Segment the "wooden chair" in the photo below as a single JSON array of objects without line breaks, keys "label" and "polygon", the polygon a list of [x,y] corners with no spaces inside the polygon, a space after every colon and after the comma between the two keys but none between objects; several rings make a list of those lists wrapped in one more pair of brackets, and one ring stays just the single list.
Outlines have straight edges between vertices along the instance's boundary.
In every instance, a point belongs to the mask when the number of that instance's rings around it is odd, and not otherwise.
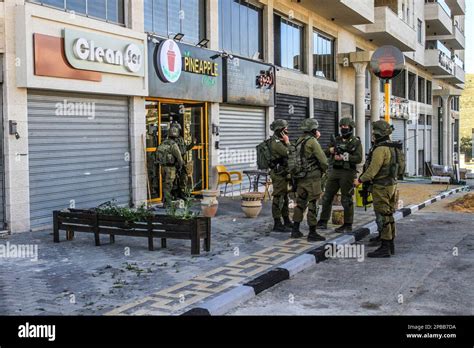
[{"label": "wooden chair", "polygon": [[[228,171],[226,167],[222,165],[217,165],[216,167],[218,174],[218,181],[217,186],[222,185],[220,184],[225,184],[224,197],[226,196],[227,188],[229,184],[232,186],[232,200],[234,196],[233,191],[234,193],[234,185],[239,185],[240,189],[240,195],[242,192],[242,184],[243,180],[242,173],[237,171]],[[233,174],[237,176],[237,178],[232,178]]]}]

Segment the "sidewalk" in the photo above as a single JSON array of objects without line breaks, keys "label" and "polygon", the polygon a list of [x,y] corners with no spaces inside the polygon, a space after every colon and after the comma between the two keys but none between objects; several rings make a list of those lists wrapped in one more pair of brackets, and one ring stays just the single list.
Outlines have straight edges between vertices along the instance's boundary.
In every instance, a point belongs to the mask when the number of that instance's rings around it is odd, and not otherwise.
[{"label": "sidewalk", "polygon": [[[198,256],[190,256],[189,241],[168,240],[168,249],[158,249],[153,252],[148,251],[146,242],[143,238],[117,237],[115,244],[96,247],[90,235],[78,234],[73,242],[52,243],[52,232],[41,232],[13,235],[0,240],[0,244],[37,244],[39,248],[39,258],[36,262],[25,259],[3,259],[0,271],[0,314],[33,315],[66,315],[79,314],[83,315],[116,314],[179,314],[193,304],[255,276],[318,245],[317,243],[307,243],[304,239],[296,240],[289,239],[289,233],[269,233],[273,223],[271,216],[271,203],[267,201],[258,219],[246,219],[241,211],[239,199],[221,198],[218,216],[212,221],[212,251]],[[373,220],[373,213],[371,209],[356,208],[355,228]],[[430,186],[433,192],[444,191],[445,186]],[[406,185],[409,192],[417,188],[410,183],[401,185],[401,190]],[[328,239],[336,236],[331,229],[325,234]],[[303,232],[307,234],[307,226],[303,223]],[[417,201],[423,201],[426,196]]]}]

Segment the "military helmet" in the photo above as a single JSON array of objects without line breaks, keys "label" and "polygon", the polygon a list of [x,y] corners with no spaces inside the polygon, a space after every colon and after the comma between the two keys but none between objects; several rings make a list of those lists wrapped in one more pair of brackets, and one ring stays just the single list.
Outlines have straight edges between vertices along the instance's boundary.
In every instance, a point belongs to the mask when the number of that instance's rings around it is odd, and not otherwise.
[{"label": "military helmet", "polygon": [[174,127],[178,129],[180,133],[182,129],[182,128],[181,124],[177,122],[175,122],[171,124],[170,128],[173,128]]},{"label": "military helmet", "polygon": [[310,119],[305,119],[302,123],[299,129],[305,132],[311,132],[314,130],[318,130],[319,126],[319,124],[317,120],[312,118],[308,118]]},{"label": "military helmet", "polygon": [[356,124],[355,123],[352,119],[353,118],[347,117],[345,117],[341,119],[339,123],[339,127],[346,126],[348,126],[352,128],[356,128]]},{"label": "military helmet", "polygon": [[283,129],[288,127],[288,122],[285,120],[281,119],[277,119],[270,125],[270,129],[273,131],[275,131]]},{"label": "military helmet", "polygon": [[373,130],[373,134],[377,137],[383,137],[391,135],[393,131],[393,127],[387,122],[383,120],[378,120],[380,121],[373,122],[372,126]]},{"label": "military helmet", "polygon": [[179,128],[175,126],[171,126],[173,127],[170,127],[169,132],[169,137],[171,138],[175,138],[179,137],[180,133]]}]

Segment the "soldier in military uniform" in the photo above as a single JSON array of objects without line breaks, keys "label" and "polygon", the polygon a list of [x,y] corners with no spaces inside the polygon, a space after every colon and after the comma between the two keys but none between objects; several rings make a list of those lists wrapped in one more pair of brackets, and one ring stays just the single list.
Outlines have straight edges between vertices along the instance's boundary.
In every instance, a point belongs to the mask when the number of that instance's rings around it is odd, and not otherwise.
[{"label": "soldier in military uniform", "polygon": [[382,227],[381,238],[381,246],[376,250],[367,254],[367,256],[376,258],[387,257],[394,253],[394,241],[396,234],[396,227],[393,214],[396,212],[396,204],[397,174],[393,172],[393,164],[396,163],[395,156],[395,149],[390,146],[390,136],[393,130],[388,122],[381,120],[373,123],[373,136],[374,145],[371,150],[366,164],[364,173],[353,183],[356,185],[367,182],[372,183],[372,192],[374,209],[378,223]]},{"label": "soldier in military uniform", "polygon": [[354,208],[353,197],[354,189],[353,184],[357,174],[356,165],[361,163],[363,158],[363,152],[361,142],[359,138],[353,135],[355,127],[354,121],[350,118],[342,118],[339,125],[341,135],[335,138],[335,142],[332,140],[329,146],[325,153],[329,158],[330,169],[325,188],[325,192],[322,199],[322,210],[319,222],[316,228],[323,229],[327,229],[327,223],[330,217],[333,199],[339,190],[341,190],[341,202],[344,209],[344,224],[336,229],[335,232],[342,233],[352,231],[352,226],[354,214]]},{"label": "soldier in military uniform", "polygon": [[170,164],[162,166],[163,193],[163,201],[165,206],[169,206],[169,202],[177,198],[173,194],[173,187],[176,180],[177,174],[182,168],[184,164],[184,161],[177,143],[177,139],[179,136],[179,129],[176,127],[171,127],[169,131],[168,138],[165,142],[169,142],[170,146],[170,154],[174,160]]},{"label": "soldier in military uniform", "polygon": [[276,120],[271,124],[270,128],[274,133],[271,139],[270,145],[271,159],[271,167],[270,174],[273,186],[272,201],[272,213],[274,220],[274,224],[273,231],[278,232],[290,232],[293,225],[289,217],[288,198],[289,175],[288,170],[288,147],[290,143],[288,135],[288,122],[285,120]]},{"label": "soldier in military uniform", "polygon": [[176,185],[177,190],[176,195],[181,198],[185,198],[186,193],[188,189],[188,181],[189,181],[187,168],[186,166],[188,163],[187,158],[187,154],[195,145],[193,141],[191,144],[186,144],[185,140],[182,135],[182,126],[178,123],[173,123],[170,128],[174,128],[178,129],[178,136],[175,140],[179,148],[182,157],[184,162],[182,169],[177,173],[176,181]]},{"label": "soldier in military uniform", "polygon": [[304,176],[295,180],[297,199],[293,217],[294,223],[291,238],[300,238],[304,236],[300,231],[300,225],[303,220],[304,213],[308,207],[307,220],[310,232],[307,237],[308,241],[322,241],[326,239],[316,232],[318,208],[318,200],[322,194],[321,183],[321,179],[328,167],[328,161],[326,156],[317,139],[320,137],[318,120],[312,119],[305,119],[299,128],[305,133],[297,140],[296,145],[301,144],[301,155],[305,160]]}]

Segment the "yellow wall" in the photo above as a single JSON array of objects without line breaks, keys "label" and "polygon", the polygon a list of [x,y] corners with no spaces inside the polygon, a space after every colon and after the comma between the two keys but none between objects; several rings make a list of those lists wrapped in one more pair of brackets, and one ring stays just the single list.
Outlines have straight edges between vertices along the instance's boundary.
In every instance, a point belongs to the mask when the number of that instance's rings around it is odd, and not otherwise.
[{"label": "yellow wall", "polygon": [[465,89],[461,97],[460,114],[460,137],[472,137],[472,131],[474,128],[474,74],[466,74],[466,80]]}]

